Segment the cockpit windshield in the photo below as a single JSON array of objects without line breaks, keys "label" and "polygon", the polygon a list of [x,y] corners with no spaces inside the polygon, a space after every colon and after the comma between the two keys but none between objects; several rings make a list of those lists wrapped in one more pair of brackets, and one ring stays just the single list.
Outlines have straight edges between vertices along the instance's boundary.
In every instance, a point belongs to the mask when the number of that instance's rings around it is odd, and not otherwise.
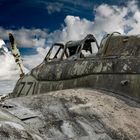
[{"label": "cockpit windshield", "polygon": [[[68,57],[68,53],[65,49],[64,51],[64,45],[60,43],[56,43],[52,45],[52,48],[51,46],[45,58],[45,61],[50,62],[48,61],[57,60],[61,60],[62,58],[62,60],[67,58]],[[63,53],[63,58],[62,56]]]},{"label": "cockpit windshield", "polygon": [[64,49],[64,45],[60,43],[56,43],[52,45],[52,48],[51,46],[45,58],[46,61],[50,61],[56,59],[60,59]]}]

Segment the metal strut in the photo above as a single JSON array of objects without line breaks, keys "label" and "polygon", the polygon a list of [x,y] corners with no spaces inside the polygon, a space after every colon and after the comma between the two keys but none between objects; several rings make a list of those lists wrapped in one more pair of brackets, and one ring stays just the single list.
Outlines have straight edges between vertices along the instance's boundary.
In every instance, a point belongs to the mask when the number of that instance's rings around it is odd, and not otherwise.
[{"label": "metal strut", "polygon": [[20,78],[21,78],[25,75],[22,67],[22,62],[19,50],[17,48],[16,42],[12,34],[13,33],[9,33],[9,38],[11,46],[13,57],[14,55],[15,61],[17,64],[19,68],[20,72]]}]

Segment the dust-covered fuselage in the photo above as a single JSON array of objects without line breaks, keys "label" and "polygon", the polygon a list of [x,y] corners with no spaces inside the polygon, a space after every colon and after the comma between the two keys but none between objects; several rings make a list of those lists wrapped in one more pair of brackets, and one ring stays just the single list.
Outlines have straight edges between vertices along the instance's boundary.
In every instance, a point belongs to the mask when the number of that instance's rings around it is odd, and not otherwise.
[{"label": "dust-covered fuselage", "polygon": [[[31,70],[30,74],[28,74],[23,77],[19,79],[10,97],[16,97],[30,95],[46,93],[46,92],[64,89],[77,88],[83,87],[86,88],[91,88],[110,91],[127,96],[132,97],[140,101],[140,95],[139,93],[140,87],[140,36],[123,36],[122,35],[113,33],[105,37],[101,42],[100,47],[94,37],[95,36],[90,35],[86,36],[83,40],[77,41],[71,41],[66,43],[65,45],[61,44],[54,44],[50,50],[47,54],[43,62],[38,66]],[[99,49],[97,53],[94,55],[95,47]],[[57,45],[57,48],[53,47]]]}]

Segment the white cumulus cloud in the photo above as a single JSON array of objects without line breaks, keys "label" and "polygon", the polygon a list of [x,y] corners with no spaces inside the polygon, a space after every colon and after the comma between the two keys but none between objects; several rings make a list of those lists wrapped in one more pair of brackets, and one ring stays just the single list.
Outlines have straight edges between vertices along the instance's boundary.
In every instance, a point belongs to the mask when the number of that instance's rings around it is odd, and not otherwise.
[{"label": "white cumulus cloud", "polygon": [[77,16],[70,16],[70,15],[65,18],[65,24],[62,28],[62,29],[57,30],[52,33],[49,34],[48,38],[48,42],[54,42],[52,41],[58,42],[56,41],[62,42],[66,42],[70,40],[75,40],[83,38],[88,34],[94,34],[98,41],[99,43],[105,33],[111,33],[115,31],[119,32],[123,34],[139,34],[140,32],[140,9],[138,6],[138,2],[134,0],[135,1],[130,1],[125,5],[127,6],[120,6],[104,4],[97,6],[99,7],[94,8],[95,14],[95,19],[92,21],[88,20],[85,18],[81,19]]}]

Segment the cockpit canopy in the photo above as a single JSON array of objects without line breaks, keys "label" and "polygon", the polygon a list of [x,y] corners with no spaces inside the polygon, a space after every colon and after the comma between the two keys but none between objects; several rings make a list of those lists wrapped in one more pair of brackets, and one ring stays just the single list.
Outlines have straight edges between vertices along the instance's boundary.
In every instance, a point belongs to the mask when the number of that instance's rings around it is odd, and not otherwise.
[{"label": "cockpit canopy", "polygon": [[53,44],[49,51],[48,52],[45,58],[45,61],[50,61],[69,59],[77,59],[79,57],[86,57],[84,56],[92,55],[93,54],[95,49],[98,50],[98,45],[97,41],[93,35],[90,34],[88,35],[82,40],[75,41],[71,41],[67,42],[64,46],[62,43],[57,43]]},{"label": "cockpit canopy", "polygon": [[52,61],[64,60],[65,59],[70,60],[74,59],[75,60],[79,58],[90,57],[91,57],[95,56],[95,49],[97,53],[96,56],[100,57],[110,57],[130,56],[140,56],[140,37],[139,35],[135,36],[131,35],[132,36],[121,35],[121,34],[117,32],[113,32],[112,34],[108,34],[105,38],[103,38],[100,44],[100,48],[99,46],[96,39],[93,35],[90,34],[85,37],[84,39],[76,41],[71,41],[67,42],[64,46],[62,43],[54,43],[48,52],[45,59],[47,62]]}]

